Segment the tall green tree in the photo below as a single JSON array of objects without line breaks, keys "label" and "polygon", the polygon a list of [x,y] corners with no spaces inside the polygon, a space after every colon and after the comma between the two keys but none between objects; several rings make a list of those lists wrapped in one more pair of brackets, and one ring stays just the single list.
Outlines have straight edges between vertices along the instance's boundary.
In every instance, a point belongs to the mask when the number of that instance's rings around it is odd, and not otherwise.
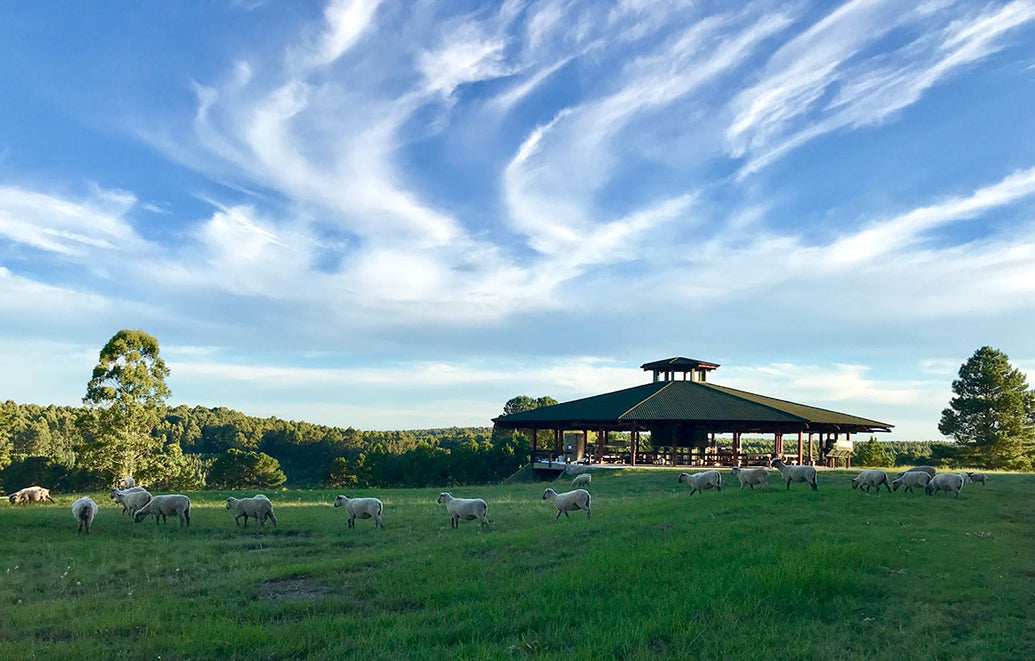
[{"label": "tall green tree", "polygon": [[262,452],[247,451],[231,448],[213,462],[207,477],[207,485],[214,488],[229,489],[255,488],[260,489],[280,489],[287,479],[276,459]]},{"label": "tall green tree", "polygon": [[145,331],[123,329],[116,333],[101,350],[83,401],[87,408],[82,419],[83,442],[78,451],[80,462],[91,468],[102,471],[115,479],[123,475],[132,475],[139,462],[150,453],[162,451],[162,438],[151,433],[164,415],[166,400],[171,392],[165,382],[170,371],[159,354],[159,342]]},{"label": "tall green tree", "polygon": [[953,381],[952,388],[955,394],[947,408],[943,410],[939,428],[940,432],[955,439],[965,452],[965,460],[980,467],[1023,470],[1031,468],[1035,443],[1035,392],[1029,390],[1025,375],[1011,366],[1005,353],[985,345],[977,350],[961,367],[957,379]]}]

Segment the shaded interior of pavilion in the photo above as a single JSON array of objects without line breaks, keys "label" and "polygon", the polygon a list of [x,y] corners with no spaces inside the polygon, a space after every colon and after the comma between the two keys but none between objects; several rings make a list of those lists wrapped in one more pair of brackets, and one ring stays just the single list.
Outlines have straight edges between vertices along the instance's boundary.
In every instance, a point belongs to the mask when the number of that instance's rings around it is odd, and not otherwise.
[{"label": "shaded interior of pavilion", "polygon": [[571,463],[624,465],[705,466],[763,465],[777,456],[789,464],[850,466],[853,434],[889,432],[892,424],[709,383],[706,376],[720,365],[679,357],[643,364],[642,369],[653,373],[652,383],[501,417],[492,420],[498,427],[521,431],[529,438],[532,448],[533,468],[562,469]]}]

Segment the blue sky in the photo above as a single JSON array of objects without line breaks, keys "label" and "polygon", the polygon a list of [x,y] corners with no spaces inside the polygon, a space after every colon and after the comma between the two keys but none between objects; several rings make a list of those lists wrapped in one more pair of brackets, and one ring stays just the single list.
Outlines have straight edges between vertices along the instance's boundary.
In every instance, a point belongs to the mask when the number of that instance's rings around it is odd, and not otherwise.
[{"label": "blue sky", "polygon": [[327,2],[4,4],[0,25],[0,400],[78,404],[101,346],[120,328],[142,328],[158,338],[171,370],[172,403],[232,406],[247,413],[374,429],[486,424],[518,393],[567,399],[643,383],[642,362],[679,355],[720,363],[715,382],[891,422],[898,440],[940,438],[936,426],[959,365],[983,344],[1000,348],[1033,380],[1035,371],[1035,2],[793,2],[507,1],[503,3],[347,0]]}]

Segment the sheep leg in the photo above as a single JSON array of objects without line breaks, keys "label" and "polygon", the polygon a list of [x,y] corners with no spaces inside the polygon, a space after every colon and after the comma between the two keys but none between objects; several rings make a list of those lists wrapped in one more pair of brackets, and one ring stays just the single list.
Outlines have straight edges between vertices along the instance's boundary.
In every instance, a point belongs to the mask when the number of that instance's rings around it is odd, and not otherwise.
[{"label": "sheep leg", "polygon": [[374,515],[375,521],[375,529],[378,527],[384,529],[384,526],[383,521],[379,513]]},{"label": "sheep leg", "polygon": [[279,527],[277,520],[272,510],[271,511],[267,513],[266,518],[272,521],[275,527]]}]

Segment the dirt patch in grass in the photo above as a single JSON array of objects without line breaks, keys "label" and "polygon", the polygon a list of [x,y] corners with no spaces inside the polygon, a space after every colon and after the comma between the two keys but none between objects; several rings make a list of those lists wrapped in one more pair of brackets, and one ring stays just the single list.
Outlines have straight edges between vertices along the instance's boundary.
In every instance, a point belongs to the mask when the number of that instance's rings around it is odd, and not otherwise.
[{"label": "dirt patch in grass", "polygon": [[292,578],[267,581],[260,585],[259,592],[260,598],[273,601],[294,601],[318,599],[328,592],[329,588],[310,577],[296,577]]}]

